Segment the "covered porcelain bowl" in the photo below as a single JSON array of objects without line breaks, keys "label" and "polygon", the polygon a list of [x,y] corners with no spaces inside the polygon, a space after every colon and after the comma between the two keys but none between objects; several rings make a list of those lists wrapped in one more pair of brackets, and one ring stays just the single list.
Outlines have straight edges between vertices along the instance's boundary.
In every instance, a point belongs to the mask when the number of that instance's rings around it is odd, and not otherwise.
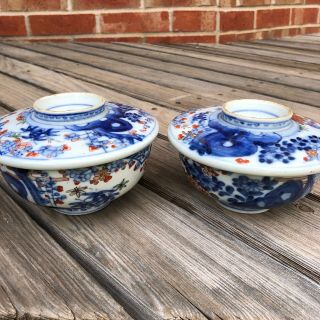
[{"label": "covered porcelain bowl", "polygon": [[168,134],[170,141],[180,153],[180,157],[186,173],[192,184],[202,191],[218,200],[221,205],[231,210],[243,213],[257,213],[298,200],[310,192],[320,172],[320,124],[310,119],[295,114],[287,107],[276,103],[260,100],[244,99],[229,101],[222,107],[212,107],[185,112],[177,116],[170,124]]},{"label": "covered porcelain bowl", "polygon": [[84,214],[99,210],[131,189],[142,176],[145,162],[149,155],[151,144],[158,132],[158,124],[155,118],[140,110],[130,106],[108,102],[103,98],[97,95],[89,93],[64,93],[41,98],[34,103],[33,108],[20,110],[7,115],[0,119],[0,154],[1,170],[4,178],[10,186],[24,198],[37,204],[51,207],[66,214]]}]

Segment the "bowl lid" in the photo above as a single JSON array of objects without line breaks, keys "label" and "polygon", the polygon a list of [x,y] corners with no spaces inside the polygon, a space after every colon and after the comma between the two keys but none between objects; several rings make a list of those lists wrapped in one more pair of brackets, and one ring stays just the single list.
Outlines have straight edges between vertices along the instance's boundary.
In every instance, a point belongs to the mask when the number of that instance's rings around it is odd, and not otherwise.
[{"label": "bowl lid", "polygon": [[224,170],[238,173],[267,176],[294,177],[313,174],[320,172],[320,124],[310,119],[292,113],[290,109],[282,105],[267,101],[247,99],[229,101],[223,106],[203,108],[182,113],[175,118],[169,125],[168,136],[172,144],[184,155],[202,164]]},{"label": "bowl lid", "polygon": [[28,169],[48,170],[76,168],[102,164],[123,158],[139,151],[151,143],[158,133],[158,124],[155,118],[145,112],[134,107],[105,101],[103,97],[89,93],[63,93],[42,98],[36,101],[32,108],[19,110],[0,118],[0,163],[9,166]]}]

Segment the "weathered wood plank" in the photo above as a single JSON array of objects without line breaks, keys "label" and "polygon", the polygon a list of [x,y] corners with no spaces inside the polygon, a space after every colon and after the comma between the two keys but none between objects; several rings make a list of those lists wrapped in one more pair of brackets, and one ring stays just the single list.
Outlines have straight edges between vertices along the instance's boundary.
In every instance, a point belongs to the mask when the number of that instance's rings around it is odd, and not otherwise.
[{"label": "weathered wood plank", "polygon": [[220,208],[213,199],[203,195],[188,184],[178,158],[178,154],[168,141],[158,139],[154,146],[152,156],[149,163],[152,170],[148,170],[142,183],[156,193],[161,195],[170,201],[178,204],[195,215],[199,215],[213,225],[223,225],[231,234],[236,234],[244,241],[279,259],[284,263],[288,264],[320,282],[320,249],[319,243],[320,207],[320,200],[303,200],[295,205],[287,206],[259,215],[245,215],[236,213]]},{"label": "weathered wood plank", "polygon": [[[186,109],[186,100],[189,100],[189,105],[196,106],[202,105],[206,102],[207,105],[214,104],[217,102],[216,96],[211,98],[212,92],[217,85],[212,84],[200,81],[196,84],[193,82],[189,81],[189,78],[182,77],[180,84],[175,82],[171,85],[177,86],[181,84],[184,96],[179,96],[179,103],[182,99],[184,103],[178,105],[183,109]],[[58,69],[58,71],[72,75],[76,72],[79,77],[79,71],[81,68],[79,64],[75,72],[73,67],[69,66],[70,71],[65,71],[61,66],[56,67],[55,57],[49,57],[42,54],[38,54],[31,51],[30,52],[24,49],[10,48],[3,45],[0,48],[0,53],[7,55],[10,51],[10,56],[15,56],[16,59],[19,54],[19,59],[27,60],[32,63],[39,64],[37,60],[41,60],[41,65],[47,65],[47,67]],[[223,86],[219,86],[220,90],[224,90],[224,95],[220,97],[225,101],[237,98],[247,98],[249,94],[251,98],[264,99],[270,99],[268,96],[259,94],[249,93],[243,90],[228,88]],[[105,85],[106,77],[102,75],[105,70],[99,69],[97,74],[95,68],[91,67],[91,72],[82,70],[80,77],[88,81],[101,85]],[[309,106],[300,103],[290,102],[290,106],[297,112],[309,116],[308,112],[312,111]],[[199,97],[199,91],[200,89],[202,94],[207,96],[205,100],[202,96],[202,100],[197,99],[193,100],[191,95],[185,90],[191,91]],[[143,100],[146,95],[153,95],[152,90],[150,91],[148,86],[144,87],[145,96],[140,96]],[[162,99],[167,101],[170,100],[170,91],[168,99],[164,99],[167,88],[162,87]],[[288,102],[282,99],[271,98],[272,101],[288,104]],[[64,60],[60,63],[66,64],[74,62]],[[125,92],[127,87],[120,87]],[[201,86],[202,82],[206,84],[206,86]],[[93,55],[95,62],[97,59]],[[162,107],[166,104],[161,103]],[[160,102],[160,98],[156,101]],[[36,48],[40,48],[37,45]],[[48,63],[48,59],[51,61]],[[84,67],[90,67],[84,65]]]},{"label": "weathered wood plank", "polygon": [[[15,108],[22,108],[31,107],[34,101],[39,98],[46,95],[50,94],[48,91],[38,88],[23,82],[20,82],[13,78],[3,74],[0,74],[1,83],[0,90],[0,102],[5,105],[12,106]],[[14,109],[11,107],[12,111]]]},{"label": "weathered wood plank", "polygon": [[[274,59],[273,61],[277,62],[281,61],[285,63],[287,62],[296,63],[304,68],[315,68],[315,70],[319,70],[319,60],[315,57],[310,57],[306,56],[287,53],[277,52],[269,52],[262,49],[250,48],[244,48],[238,47],[231,45],[224,45],[221,44],[217,45],[205,46],[208,48],[213,49],[218,52],[237,52],[245,54],[253,54],[257,56],[261,56]],[[180,45],[183,47],[190,47],[195,45],[191,45],[185,44],[187,45]]]},{"label": "weathered wood plank", "polygon": [[292,54],[300,56],[310,57],[314,57],[319,58],[319,53],[317,52],[311,52],[307,49],[301,48],[302,47],[294,48],[281,47],[266,43],[262,42],[256,43],[242,42],[238,42],[240,43],[230,43],[231,46],[239,47],[243,48],[264,50],[272,52],[276,52]]},{"label": "weathered wood plank", "polygon": [[8,320],[11,319],[16,319],[17,314],[16,311],[3,287],[1,279],[0,280],[0,319]]},{"label": "weathered wood plank", "polygon": [[[144,80],[155,81],[158,72],[159,76],[157,83],[162,84],[164,77],[173,82],[174,88],[181,77],[173,77],[172,74],[187,77],[189,84],[193,84],[191,89],[186,85],[185,81],[179,88],[190,91],[195,88],[199,94],[208,95],[208,89],[215,93],[215,99],[218,93],[222,91],[221,87],[211,87],[207,85],[207,82],[244,90],[287,100],[294,101],[316,106],[320,106],[319,98],[320,85],[320,81],[310,81],[310,87],[306,90],[299,87],[303,83],[300,79],[294,83],[294,87],[290,86],[286,78],[282,74],[282,78],[287,83],[283,84],[270,82],[261,79],[261,71],[260,73],[260,79],[252,79],[251,70],[246,69],[248,73],[228,74],[226,69],[230,68],[235,72],[234,68],[227,67],[221,72],[214,71],[214,64],[210,69],[210,63],[206,62],[200,67],[199,62],[189,58],[193,62],[188,64],[181,58],[174,61],[173,63],[157,59],[152,59],[125,53],[117,50],[118,46],[107,45],[103,48],[96,48],[74,44],[54,44],[52,46],[64,49],[64,54],[66,49],[70,49],[75,57],[79,57],[75,52],[87,53],[87,56],[80,56],[85,61],[91,60],[92,55],[99,57],[98,63],[103,66],[104,65],[110,70],[133,76],[139,75],[139,77],[144,77],[147,72],[151,75]],[[204,85],[198,81],[193,80],[206,81],[207,88],[203,89]],[[197,83],[201,84],[200,89],[196,87]],[[319,92],[309,91],[313,89]]]},{"label": "weathered wood plank", "polygon": [[3,318],[12,318],[15,314],[20,319],[93,319],[131,319],[128,315],[98,283],[81,268],[53,239],[34,223],[20,207],[0,188],[1,207],[0,212],[0,306],[0,316],[5,312],[1,303],[5,293],[9,298],[14,309],[8,305],[9,309]]},{"label": "weathered wood plank", "polygon": [[300,58],[296,55],[292,55],[281,53],[269,52],[262,50],[257,49],[237,48],[229,45],[209,46],[199,45],[195,46],[189,45],[170,45],[170,47],[180,48],[182,49],[198,51],[219,55],[239,58],[247,60],[257,61],[261,62],[265,62],[276,65],[292,67],[296,67],[307,70],[320,72],[320,67],[318,59],[311,57],[302,57]]},{"label": "weathered wood plank", "polygon": [[8,113],[9,112],[11,111],[9,110],[4,107],[0,106],[0,116],[2,116]]},{"label": "weathered wood plank", "polygon": [[[242,60],[225,57],[211,55],[185,51],[174,48],[165,47],[161,47],[157,50],[147,45],[134,46],[121,43],[112,44],[94,43],[83,43],[80,47],[86,47],[111,50],[117,53],[122,53],[117,58],[126,61],[128,57],[132,63],[139,63],[139,61],[145,63],[149,59],[174,64],[190,66],[210,71],[216,71],[225,74],[230,74],[252,79],[276,83],[318,91],[319,89],[319,81],[310,77],[310,73],[300,69],[282,68],[273,68],[269,64],[269,69],[265,63],[256,63],[249,61]],[[307,76],[309,85],[307,87],[301,79]],[[139,57],[142,60],[133,60],[135,56]],[[192,73],[188,75],[193,76]]]},{"label": "weathered wood plank", "polygon": [[[30,106],[34,100],[40,95],[38,88],[41,87],[44,91],[40,93],[43,95],[71,91],[79,92],[78,91],[92,92],[104,96],[110,101],[115,101],[126,104],[130,104],[142,109],[152,114],[159,119],[160,127],[160,132],[165,135],[167,131],[167,125],[175,115],[176,116],[177,112],[163,107],[130,97],[112,90],[99,86],[50,70],[13,59],[2,56],[0,56],[0,68],[3,73],[16,78],[9,78],[11,84],[0,95],[0,103],[2,100],[12,109],[17,109],[27,107],[29,102]],[[23,90],[19,90],[25,85],[28,88],[30,93],[32,89],[32,94],[29,101],[24,99]],[[0,75],[0,82],[7,82],[8,77]]]},{"label": "weathered wood plank", "polygon": [[[188,97],[189,105],[199,102],[197,98],[198,94],[190,94],[183,91],[166,87],[153,83],[119,74],[101,68],[98,63],[95,68],[88,63],[79,63],[78,60],[73,61],[65,59],[63,52],[59,49],[57,53],[61,58],[52,55],[39,53],[42,47],[47,49],[46,45],[34,46],[26,44],[16,44],[19,48],[7,45],[1,44],[0,50],[0,54],[34,64],[38,66],[42,66],[70,76],[80,79],[117,91],[125,92],[129,96],[153,103],[160,104],[169,108],[181,106],[174,103],[181,98]],[[31,46],[34,50],[30,50]],[[30,48],[28,50],[22,48]],[[97,58],[93,59],[97,62]]]},{"label": "weathered wood plank", "polygon": [[[153,319],[154,314],[149,312],[157,305],[166,315],[161,319],[201,319],[200,315],[189,310],[184,312],[177,308],[180,304],[166,293],[158,290],[160,284],[164,281],[177,291],[211,319],[275,319],[290,318],[313,319],[320,311],[320,307],[318,294],[320,287],[316,284],[292,269],[285,267],[271,258],[258,252],[214,225],[210,226],[197,217],[174,205],[141,186],[137,186],[134,190],[115,202],[98,214],[71,218],[57,214],[49,210],[39,210],[32,208],[30,213],[52,236],[63,244],[87,269],[96,274],[102,282],[114,279],[114,290],[125,290],[133,310],[138,310],[139,319]],[[150,287],[148,279],[156,274],[157,277]],[[165,305],[163,300],[167,296]]]},{"label": "weathered wood plank", "polygon": [[[284,73],[288,75],[294,75],[298,77],[310,79],[320,79],[320,73],[316,71],[312,71],[299,68],[296,64],[292,66],[276,65],[273,64],[264,60],[256,61],[251,59],[239,58],[236,56],[230,56],[216,55],[211,53],[210,50],[206,50],[206,48],[211,48],[211,46],[203,44],[200,46],[184,48],[160,45],[155,45],[132,43],[118,43],[115,45],[130,48],[136,48],[145,51],[147,56],[151,52],[170,53],[178,56],[191,57],[211,61],[230,64],[232,66],[241,66],[253,69],[263,70],[263,72],[268,72],[268,71]],[[96,43],[86,43],[81,45],[100,47],[106,44]]]},{"label": "weathered wood plank", "polygon": [[284,39],[278,39],[276,40],[257,40],[252,42],[252,43],[265,45],[264,44],[272,45],[276,47],[291,48],[296,50],[303,51],[308,50],[308,52],[320,53],[320,42],[319,44],[315,43],[304,43],[302,47],[301,42],[295,41],[290,41],[292,42],[287,41]]}]

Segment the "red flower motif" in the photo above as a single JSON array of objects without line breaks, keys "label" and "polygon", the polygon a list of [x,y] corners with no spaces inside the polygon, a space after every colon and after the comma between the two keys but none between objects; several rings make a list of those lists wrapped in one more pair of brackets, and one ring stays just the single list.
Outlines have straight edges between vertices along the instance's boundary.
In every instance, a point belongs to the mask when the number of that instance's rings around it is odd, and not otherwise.
[{"label": "red flower motif", "polygon": [[0,130],[0,135],[6,134],[5,133],[9,130],[6,129],[1,131]]},{"label": "red flower motif", "polygon": [[178,133],[178,139],[180,140],[184,138],[184,135],[180,133],[179,135]]},{"label": "red flower motif", "polygon": [[32,151],[30,152],[29,152],[25,155],[28,157],[35,157],[39,155],[37,152]]},{"label": "red flower motif", "polygon": [[112,176],[108,175],[104,175],[103,180],[105,183],[112,179]]},{"label": "red flower motif", "polygon": [[64,144],[63,146],[62,144],[62,150],[64,151],[69,150],[72,148],[66,144]]},{"label": "red flower motif", "polygon": [[23,121],[25,119],[23,115],[21,114],[19,114],[16,118],[17,121]]},{"label": "red flower motif", "polygon": [[236,161],[236,162],[240,164],[246,164],[250,162],[248,159],[238,158],[234,160]]},{"label": "red flower motif", "polygon": [[99,148],[93,145],[90,145],[89,148],[90,153],[91,152],[96,150]]},{"label": "red flower motif", "polygon": [[57,205],[58,204],[62,205],[60,204],[64,204],[64,202],[62,200],[58,199],[54,201],[55,202],[53,203]]},{"label": "red flower motif", "polygon": [[57,186],[56,189],[58,192],[62,192],[64,190],[63,187],[64,186]]},{"label": "red flower motif", "polygon": [[305,121],[303,117],[296,114],[293,114],[292,119],[293,120],[298,123],[300,124],[304,124]]}]

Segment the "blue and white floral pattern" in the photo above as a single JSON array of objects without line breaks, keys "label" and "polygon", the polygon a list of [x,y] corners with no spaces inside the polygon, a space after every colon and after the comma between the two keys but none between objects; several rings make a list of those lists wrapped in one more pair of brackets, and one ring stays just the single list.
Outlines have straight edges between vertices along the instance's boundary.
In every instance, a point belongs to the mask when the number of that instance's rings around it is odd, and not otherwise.
[{"label": "blue and white floral pattern", "polygon": [[75,159],[82,155],[86,157],[96,156],[120,150],[133,145],[142,141],[153,132],[156,126],[155,119],[143,111],[129,106],[116,103],[109,103],[104,106],[103,111],[99,118],[85,119],[80,123],[50,121],[45,118],[40,120],[38,117],[38,112],[32,109],[28,109],[16,112],[4,117],[0,121],[0,156],[15,158],[20,158],[24,160],[42,160],[53,159],[60,160]]},{"label": "blue and white floral pattern", "polygon": [[24,198],[38,204],[55,208],[57,210],[67,214],[84,214],[96,211],[106,206],[113,200],[120,196],[134,186],[143,173],[144,165],[146,160],[149,156],[151,146],[148,147],[137,153],[125,158],[102,165],[76,169],[51,171],[18,169],[4,166],[1,167],[2,174],[9,185]]},{"label": "blue and white floral pattern", "polygon": [[311,175],[301,178],[287,178],[287,179],[275,177],[250,176],[214,169],[198,163],[180,154],[181,160],[188,178],[195,187],[201,191],[217,199],[224,206],[234,210],[250,212],[257,212],[262,211],[298,200],[311,191],[316,179],[316,175]]},{"label": "blue and white floral pattern", "polygon": [[294,114],[292,118],[286,121],[280,122],[281,128],[277,127],[277,123],[269,124],[264,129],[264,124],[259,122],[252,122],[250,127],[248,123],[238,120],[237,125],[231,121],[230,123],[225,120],[226,116],[220,107],[211,107],[206,109],[192,110],[178,115],[171,123],[169,131],[169,136],[179,151],[184,153],[186,147],[190,150],[186,153],[189,155],[193,154],[197,157],[206,158],[208,162],[213,162],[221,163],[219,167],[223,167],[223,163],[230,163],[231,165],[252,166],[261,167],[274,165],[275,168],[279,168],[279,164],[284,167],[289,163],[296,167],[316,166],[316,161],[320,166],[320,124],[312,120]]}]

